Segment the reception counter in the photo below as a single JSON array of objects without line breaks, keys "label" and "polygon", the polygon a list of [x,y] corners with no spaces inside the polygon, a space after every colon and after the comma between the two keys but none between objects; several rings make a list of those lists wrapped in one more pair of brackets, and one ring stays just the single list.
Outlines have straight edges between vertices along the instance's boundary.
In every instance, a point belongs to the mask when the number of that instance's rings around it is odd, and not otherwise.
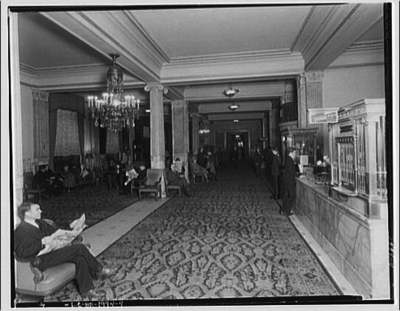
[{"label": "reception counter", "polygon": [[389,261],[387,208],[382,212],[379,218],[371,218],[367,216],[358,209],[337,200],[331,196],[331,192],[327,186],[318,185],[308,178],[304,177],[297,179],[296,189],[297,193],[295,214],[309,232],[357,292],[365,298],[382,299],[389,298]]}]

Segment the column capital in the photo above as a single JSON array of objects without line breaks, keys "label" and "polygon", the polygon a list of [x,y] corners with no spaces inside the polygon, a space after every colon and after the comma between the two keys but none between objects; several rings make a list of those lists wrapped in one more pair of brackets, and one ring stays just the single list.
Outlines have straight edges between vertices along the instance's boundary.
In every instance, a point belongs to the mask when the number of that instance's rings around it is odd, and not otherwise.
[{"label": "column capital", "polygon": [[49,92],[43,91],[42,91],[38,89],[33,88],[32,91],[33,99],[36,100],[48,102],[49,94]]},{"label": "column capital", "polygon": [[183,99],[180,99],[176,100],[172,100],[171,102],[172,106],[182,106],[182,107],[188,104],[189,103],[185,100]]},{"label": "column capital", "polygon": [[196,112],[192,112],[191,114],[190,112],[190,117],[195,118],[201,118],[201,115],[200,114]]},{"label": "column capital", "polygon": [[322,82],[323,76],[323,71],[308,71],[303,73],[305,77],[307,82]]},{"label": "column capital", "polygon": [[150,92],[152,89],[156,89],[160,91],[163,91],[164,94],[167,94],[168,92],[168,88],[165,87],[161,84],[157,82],[150,82],[145,85],[144,89],[146,92]]}]

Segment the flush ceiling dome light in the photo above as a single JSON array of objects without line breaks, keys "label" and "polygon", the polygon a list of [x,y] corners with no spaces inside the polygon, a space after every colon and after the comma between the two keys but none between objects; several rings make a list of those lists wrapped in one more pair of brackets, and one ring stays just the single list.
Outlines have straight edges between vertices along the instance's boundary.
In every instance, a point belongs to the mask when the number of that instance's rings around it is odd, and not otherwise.
[{"label": "flush ceiling dome light", "polygon": [[231,85],[229,88],[224,90],[223,93],[226,96],[230,98],[234,96],[241,91],[237,88],[233,88]]},{"label": "flush ceiling dome light", "polygon": [[227,107],[232,111],[233,111],[237,110],[240,106],[238,104],[233,103]]}]

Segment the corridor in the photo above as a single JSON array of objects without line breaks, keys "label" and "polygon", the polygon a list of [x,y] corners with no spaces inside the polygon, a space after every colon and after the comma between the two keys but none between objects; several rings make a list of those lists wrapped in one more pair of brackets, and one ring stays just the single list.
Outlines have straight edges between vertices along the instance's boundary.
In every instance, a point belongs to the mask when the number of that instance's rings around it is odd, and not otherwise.
[{"label": "corridor", "polygon": [[[217,298],[334,295],[342,295],[286,216],[279,215],[279,206],[270,198],[270,194],[263,182],[255,176],[250,167],[242,165],[235,169],[227,168],[218,173],[218,181],[195,184],[193,197],[174,197],[146,217],[107,249],[99,255],[100,261],[116,270],[110,279],[96,282],[97,293],[106,300]],[[71,282],[65,289],[46,299],[46,301],[67,301],[80,299],[75,287]]]}]

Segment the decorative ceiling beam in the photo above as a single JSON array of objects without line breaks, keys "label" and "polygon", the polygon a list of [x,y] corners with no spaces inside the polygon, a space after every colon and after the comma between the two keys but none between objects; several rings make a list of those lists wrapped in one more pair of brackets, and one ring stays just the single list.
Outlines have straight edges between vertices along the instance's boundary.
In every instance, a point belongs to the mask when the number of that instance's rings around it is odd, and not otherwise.
[{"label": "decorative ceiling beam", "polygon": [[[280,81],[271,81],[265,82],[265,81],[249,83],[239,83],[206,85],[198,85],[185,88],[185,99],[186,99],[192,102],[198,102],[198,103],[214,101],[215,102],[228,101],[230,102],[239,100],[242,101],[252,99],[258,100],[263,99],[268,99],[272,97],[278,97],[283,96],[285,87],[284,79]],[[230,99],[223,94],[223,91],[230,85],[241,90],[239,93]]]},{"label": "decorative ceiling beam", "polygon": [[260,113],[236,113],[218,114],[214,114],[216,115],[210,114],[208,116],[208,120],[211,121],[230,120],[236,120],[234,119],[241,120],[246,120],[263,119],[264,117],[264,113],[262,112],[258,112]]},{"label": "decorative ceiling beam", "polygon": [[314,7],[311,11],[299,33],[292,48],[295,51],[301,52],[304,58],[305,64],[305,70],[322,70],[329,66],[329,65],[374,24],[383,16],[383,8],[382,4],[365,3],[363,4],[348,4],[318,7]]},{"label": "decorative ceiling beam", "polygon": [[91,11],[85,12],[72,11],[68,12],[42,12],[41,14],[109,59],[109,54],[114,53],[120,54],[118,64],[128,73],[144,81],[160,81],[160,71],[165,58],[155,49],[153,45],[148,43],[142,31],[136,27],[130,15],[124,11]]},{"label": "decorative ceiling beam", "polygon": [[[235,101],[241,106],[234,112],[237,113],[247,112],[262,111],[272,110],[272,101],[256,101],[258,102],[250,101]],[[230,112],[229,107],[230,103],[214,103],[212,104],[202,104],[198,105],[198,109],[199,113],[207,114],[212,113],[226,113]]]},{"label": "decorative ceiling beam", "polygon": [[213,55],[174,59],[169,63],[164,64],[161,71],[161,83],[173,85],[210,83],[209,82],[216,83],[222,81],[231,80],[256,80],[280,76],[297,75],[304,71],[304,61],[302,55],[298,52],[292,52],[288,49],[274,51],[255,51],[251,53],[240,53],[220,55],[221,54]]}]

